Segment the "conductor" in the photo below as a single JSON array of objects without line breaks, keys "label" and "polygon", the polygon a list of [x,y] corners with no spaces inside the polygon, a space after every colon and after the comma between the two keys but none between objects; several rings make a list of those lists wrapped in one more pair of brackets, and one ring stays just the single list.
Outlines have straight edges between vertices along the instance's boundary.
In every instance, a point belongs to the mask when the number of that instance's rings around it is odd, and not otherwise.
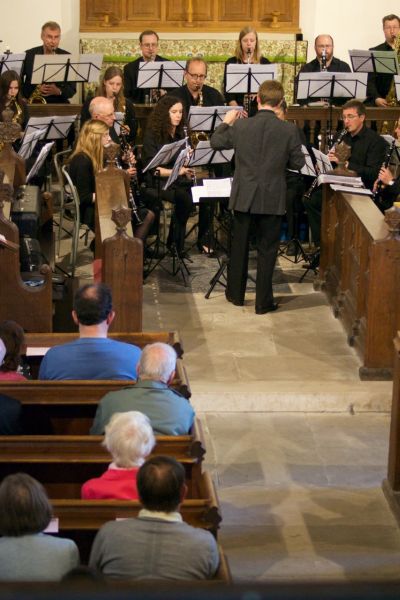
[{"label": "conductor", "polygon": [[275,310],[279,307],[274,301],[272,285],[272,279],[279,243],[282,216],[286,209],[286,169],[301,170],[305,161],[301,149],[301,142],[297,127],[292,123],[281,121],[275,113],[283,99],[284,93],[282,85],[276,79],[261,83],[257,96],[258,113],[252,118],[238,120],[240,112],[235,110],[229,111],[221,124],[215,131],[211,138],[211,146],[215,149],[235,149],[235,170],[230,199],[229,207],[233,212],[232,241],[226,293],[227,300],[241,307],[244,303],[247,277],[250,224],[254,222],[256,235],[257,261],[256,295],[255,310],[256,314],[264,314]]}]

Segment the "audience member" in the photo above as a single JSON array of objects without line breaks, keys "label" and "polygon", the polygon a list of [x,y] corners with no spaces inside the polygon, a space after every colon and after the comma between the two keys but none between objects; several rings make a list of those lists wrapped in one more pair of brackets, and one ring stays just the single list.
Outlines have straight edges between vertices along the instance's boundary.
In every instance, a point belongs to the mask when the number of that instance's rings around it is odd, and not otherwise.
[{"label": "audience member", "polygon": [[155,434],[170,435],[180,435],[187,434],[193,423],[194,417],[194,412],[189,402],[175,390],[169,387],[173,380],[175,374],[176,360],[176,352],[170,345],[162,343],[155,343],[146,346],[143,350],[137,370],[139,379],[137,384],[124,389],[106,394],[99,403],[90,434],[103,434],[106,425],[114,413],[136,410],[146,414],[149,418]]},{"label": "audience member", "polygon": [[45,491],[40,483],[28,475],[23,473],[5,476],[0,486],[0,541],[0,581],[59,581],[66,573],[79,564],[79,554],[76,544],[71,540],[54,537],[43,533],[49,524],[52,516],[52,509]]},{"label": "audience member", "polygon": [[48,350],[42,361],[39,372],[39,379],[64,380],[108,379],[115,380],[129,380],[136,379],[136,366],[142,351],[136,346],[107,338],[108,330],[115,316],[112,306],[112,298],[111,291],[105,284],[86,284],[77,291],[74,300],[74,307],[72,314],[75,324],[79,326],[79,339],[69,343],[54,347]]},{"label": "audience member", "polygon": [[211,533],[191,526],[183,522],[179,509],[187,493],[184,467],[173,458],[159,456],[148,460],[140,469],[137,480],[139,495],[143,507],[137,518],[106,523],[99,531],[94,541],[90,557],[89,566],[98,568],[105,576],[123,579],[147,579],[190,580],[211,578],[217,570],[219,561],[217,544]]},{"label": "audience member", "polygon": [[129,411],[122,413],[115,413],[105,428],[105,437],[103,444],[111,454],[113,461],[106,472],[99,478],[90,479],[82,487],[81,495],[83,499],[138,499],[136,479],[139,468],[143,463],[155,445],[155,440],[149,419],[146,415],[136,411]]},{"label": "audience member", "polygon": [[26,353],[25,335],[22,327],[12,320],[5,320],[0,325],[0,338],[4,344],[5,348],[5,354],[0,362],[0,380],[15,381],[23,381],[27,379],[17,370],[19,369],[21,360],[21,355]]},{"label": "audience member", "polygon": [[[4,394],[0,394],[0,435],[17,435],[23,433],[21,422],[21,414],[22,408],[19,401]],[[0,337],[0,364],[2,364],[6,352],[6,348],[2,339]]]}]

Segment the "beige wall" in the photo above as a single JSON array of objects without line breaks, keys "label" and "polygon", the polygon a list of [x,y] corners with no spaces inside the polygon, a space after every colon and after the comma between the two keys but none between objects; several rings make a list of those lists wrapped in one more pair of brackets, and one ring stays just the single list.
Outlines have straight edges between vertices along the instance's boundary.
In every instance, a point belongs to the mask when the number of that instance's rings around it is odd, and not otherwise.
[{"label": "beige wall", "polygon": [[[368,48],[383,41],[383,35],[381,29],[381,19],[384,14],[400,12],[400,0],[386,0],[380,3],[369,0],[337,0],[333,2],[326,0],[301,0],[300,23],[305,38],[310,41],[309,59],[313,57],[313,40],[318,33],[326,32],[331,34],[335,41],[335,55],[344,60],[348,60],[348,49]],[[6,3],[9,19],[3,13],[1,32],[3,42],[0,46],[0,50],[4,52],[6,43],[14,53],[40,44],[40,27],[47,20],[57,20],[62,28],[62,47],[72,52],[77,52],[79,47],[79,0],[19,0]],[[18,22],[18,28],[12,25]]]}]

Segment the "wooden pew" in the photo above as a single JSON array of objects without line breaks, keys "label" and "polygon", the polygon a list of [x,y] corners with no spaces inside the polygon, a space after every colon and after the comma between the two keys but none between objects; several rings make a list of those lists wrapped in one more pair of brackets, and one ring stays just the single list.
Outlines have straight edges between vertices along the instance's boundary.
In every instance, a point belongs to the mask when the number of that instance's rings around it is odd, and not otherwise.
[{"label": "wooden pew", "polygon": [[[103,436],[0,436],[0,479],[15,471],[27,472],[44,484],[52,498],[74,497],[79,498],[82,484],[88,479],[100,476],[107,468],[111,460],[109,453],[101,444]],[[189,492],[189,497],[198,497],[198,483],[202,476],[202,463],[205,452],[202,432],[200,423],[196,421],[190,434],[179,436],[157,436],[152,455],[165,455],[174,457],[184,465]]]},{"label": "wooden pew", "polygon": [[369,197],[338,193],[325,186],[322,216],[322,235],[319,283],[326,293],[336,316],[340,318],[348,335],[349,344],[355,347],[363,363],[359,370],[360,379],[390,379],[393,371],[393,360],[392,341],[400,325],[400,305],[398,301],[400,293],[400,244],[398,239],[391,235],[383,216]]},{"label": "wooden pew", "polygon": [[383,480],[382,485],[383,491],[391,509],[393,512],[400,527],[400,332],[397,332],[394,342],[394,362],[393,385],[391,415],[389,445],[389,449],[387,478]]}]

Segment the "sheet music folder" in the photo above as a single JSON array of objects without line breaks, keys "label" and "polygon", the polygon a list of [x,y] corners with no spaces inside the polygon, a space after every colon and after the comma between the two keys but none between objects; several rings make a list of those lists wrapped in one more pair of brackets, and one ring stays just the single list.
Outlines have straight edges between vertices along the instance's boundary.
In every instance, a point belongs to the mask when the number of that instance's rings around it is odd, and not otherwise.
[{"label": "sheet music folder", "polygon": [[103,59],[103,54],[57,54],[53,55],[36,55],[34,60],[31,84],[55,83],[76,82],[98,82]]},{"label": "sheet music folder", "polygon": [[313,73],[299,73],[297,99],[320,98],[352,98],[365,99],[367,94],[367,73],[350,73],[321,71]]}]

